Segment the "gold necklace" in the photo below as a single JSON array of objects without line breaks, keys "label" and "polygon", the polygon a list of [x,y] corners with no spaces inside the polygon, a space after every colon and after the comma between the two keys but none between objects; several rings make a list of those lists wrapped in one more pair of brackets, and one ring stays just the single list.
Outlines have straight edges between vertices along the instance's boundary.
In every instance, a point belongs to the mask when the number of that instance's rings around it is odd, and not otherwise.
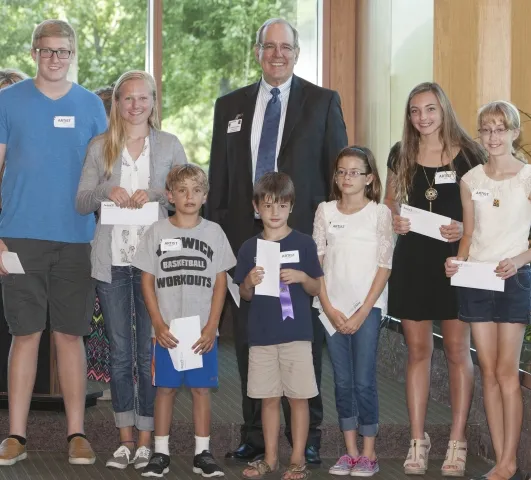
[{"label": "gold necklace", "polygon": [[436,174],[437,174],[439,166],[438,166],[434,175],[433,181],[430,183],[427,176],[424,166],[420,165],[422,166],[425,177],[428,184],[428,187],[425,192],[425,196],[426,198],[429,202],[429,207],[430,213],[432,210],[432,201],[434,201],[438,196],[438,192],[433,186],[435,183]]}]

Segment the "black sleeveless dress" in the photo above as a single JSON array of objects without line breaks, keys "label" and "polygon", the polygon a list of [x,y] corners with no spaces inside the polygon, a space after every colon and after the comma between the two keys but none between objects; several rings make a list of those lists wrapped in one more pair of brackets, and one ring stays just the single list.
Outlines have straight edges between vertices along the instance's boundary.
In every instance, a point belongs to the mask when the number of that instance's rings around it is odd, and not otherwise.
[{"label": "black sleeveless dress", "polygon": [[[396,318],[420,321],[425,320],[436,320],[457,319],[458,305],[456,288],[450,285],[450,281],[445,275],[444,263],[448,257],[457,255],[459,242],[448,243],[409,231],[406,235],[398,235],[393,257],[392,270],[389,282],[388,305],[388,314]],[[457,182],[453,183],[433,185],[438,193],[437,199],[432,202],[432,212],[445,216],[461,222],[463,216],[459,185],[461,177],[471,168],[461,150],[453,160]],[[413,183],[409,198],[409,204],[414,207],[429,211],[429,202],[425,196],[425,192],[433,182],[437,169],[418,165],[413,179]],[[398,144],[395,144],[389,156],[388,166],[393,172],[398,156]],[[481,162],[468,155],[472,167]],[[439,167],[438,171],[448,171],[452,169],[448,166]]]}]

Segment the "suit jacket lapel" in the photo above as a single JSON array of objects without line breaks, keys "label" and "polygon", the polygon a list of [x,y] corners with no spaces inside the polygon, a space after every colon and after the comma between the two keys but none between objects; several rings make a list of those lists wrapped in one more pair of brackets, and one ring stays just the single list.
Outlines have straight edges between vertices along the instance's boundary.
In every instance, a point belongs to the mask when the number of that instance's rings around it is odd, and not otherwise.
[{"label": "suit jacket lapel", "polygon": [[297,76],[293,75],[290,91],[285,121],[284,125],[281,145],[277,161],[279,172],[286,159],[282,155],[282,154],[290,138],[290,136],[294,127],[298,121],[302,111],[302,107],[306,99],[306,95],[299,78]]},{"label": "suit jacket lapel", "polygon": [[242,128],[241,132],[242,144],[242,150],[247,157],[247,166],[252,179],[252,162],[251,139],[253,119],[260,85],[260,80],[256,83],[251,85],[245,90],[246,98],[243,106],[242,119]]}]

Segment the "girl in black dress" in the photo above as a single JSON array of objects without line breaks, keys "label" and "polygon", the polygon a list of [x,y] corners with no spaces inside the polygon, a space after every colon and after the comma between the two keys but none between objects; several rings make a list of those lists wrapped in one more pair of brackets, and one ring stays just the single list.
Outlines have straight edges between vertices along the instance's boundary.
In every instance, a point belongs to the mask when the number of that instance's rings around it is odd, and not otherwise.
[{"label": "girl in black dress", "polygon": [[[404,468],[406,474],[422,475],[426,472],[431,444],[424,427],[429,392],[431,359],[433,351],[432,320],[442,320],[443,343],[449,370],[452,411],[452,426],[446,459],[441,469],[443,476],[464,476],[467,450],[465,428],[472,396],[473,378],[473,367],[470,354],[470,330],[468,325],[457,320],[457,293],[445,276],[444,263],[447,257],[455,256],[462,233],[462,209],[459,190],[460,178],[470,169],[486,159],[482,149],[460,126],[447,97],[438,84],[424,82],[413,89],[407,100],[402,140],[393,147],[389,155],[386,200],[394,215],[393,228],[399,235],[395,249],[392,272],[389,283],[389,315],[401,319],[408,351],[406,390],[412,440]],[[410,232],[410,221],[398,215],[402,203],[452,218],[451,225],[441,227],[441,234],[448,242]]]}]

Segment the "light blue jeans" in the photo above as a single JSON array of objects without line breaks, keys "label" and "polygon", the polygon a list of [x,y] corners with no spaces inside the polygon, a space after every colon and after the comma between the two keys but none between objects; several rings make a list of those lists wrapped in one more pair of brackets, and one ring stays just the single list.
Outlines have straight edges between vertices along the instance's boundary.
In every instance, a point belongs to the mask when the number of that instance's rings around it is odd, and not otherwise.
[{"label": "light blue jeans", "polygon": [[351,335],[345,335],[338,332],[331,336],[327,333],[326,339],[334,373],[336,407],[338,415],[340,430],[345,431],[357,430],[361,435],[371,437],[376,435],[378,431],[379,413],[376,372],[377,350],[381,317],[381,309],[373,308],[359,330]]},{"label": "light blue jeans", "polygon": [[[97,291],[104,319],[104,323],[110,346],[111,394],[116,426],[120,428],[135,426],[138,430],[154,431],[153,413],[156,388],[152,386],[151,365],[151,320],[146,308],[141,291],[141,270],[131,266],[112,266],[112,283],[97,281]],[[135,388],[135,366],[138,380]]]}]

